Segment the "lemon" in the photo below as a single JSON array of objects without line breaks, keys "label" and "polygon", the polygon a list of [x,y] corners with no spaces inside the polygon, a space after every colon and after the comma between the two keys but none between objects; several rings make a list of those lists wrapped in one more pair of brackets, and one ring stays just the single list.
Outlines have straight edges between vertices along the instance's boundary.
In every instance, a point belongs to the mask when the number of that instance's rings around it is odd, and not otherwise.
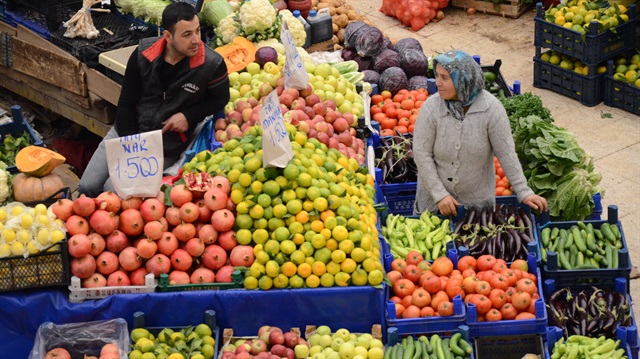
[{"label": "lemon", "polygon": [[551,56],[549,52],[544,52],[546,53],[541,54],[540,59],[545,62],[550,62],[550,58]]},{"label": "lemon", "polygon": [[5,209],[4,208],[0,208],[0,221],[4,221],[7,217],[7,213]]},{"label": "lemon", "polygon": [[549,62],[554,65],[559,65],[561,60],[560,61],[560,57],[554,54],[554,55],[551,56]]},{"label": "lemon", "polygon": [[56,229],[51,232],[51,243],[54,244],[55,244],[61,241],[65,238],[65,233],[60,230]]},{"label": "lemon", "polygon": [[24,208],[21,206],[17,205],[13,207],[10,212],[13,216],[17,216],[23,213],[24,212]]},{"label": "lemon", "polygon": [[11,254],[11,245],[7,243],[1,243],[0,246],[0,258],[4,258],[10,256]]},{"label": "lemon", "polygon": [[634,70],[630,70],[626,72],[625,77],[629,83],[634,83],[638,76],[637,72]]},{"label": "lemon", "polygon": [[18,241],[14,241],[11,245],[11,254],[14,256],[24,255],[26,249],[23,243],[22,243]]}]

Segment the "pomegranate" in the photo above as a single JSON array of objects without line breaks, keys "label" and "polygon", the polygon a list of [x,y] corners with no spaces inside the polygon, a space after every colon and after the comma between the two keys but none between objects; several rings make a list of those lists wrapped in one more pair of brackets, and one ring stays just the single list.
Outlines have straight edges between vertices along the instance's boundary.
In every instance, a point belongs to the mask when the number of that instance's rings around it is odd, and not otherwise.
[{"label": "pomegranate", "polygon": [[187,202],[180,207],[180,220],[186,222],[191,223],[196,221],[200,215],[200,211],[199,210],[198,205],[192,202]]},{"label": "pomegranate", "polygon": [[89,232],[89,224],[87,220],[83,217],[78,215],[72,215],[66,220],[65,224],[68,234],[72,235],[81,234],[87,235]]},{"label": "pomegranate", "polygon": [[119,260],[118,255],[108,251],[103,251],[96,259],[97,271],[104,275],[109,275],[117,270],[119,266]]},{"label": "pomegranate", "polygon": [[98,209],[91,215],[89,223],[94,230],[98,233],[104,235],[108,235],[114,231],[118,226],[114,218],[114,214],[102,209]]},{"label": "pomegranate", "polygon": [[185,242],[195,237],[196,233],[196,228],[194,227],[196,226],[191,223],[183,222],[176,226],[172,231],[178,240]]},{"label": "pomegranate", "polygon": [[234,269],[232,265],[225,265],[216,271],[216,281],[219,282],[229,283],[233,282],[232,278],[232,274],[234,271]]},{"label": "pomegranate", "polygon": [[99,255],[99,254],[103,252],[106,246],[106,242],[103,236],[98,233],[94,232],[93,232],[88,235],[88,237],[91,242],[91,249],[90,254],[95,257]]},{"label": "pomegranate", "polygon": [[94,200],[97,209],[101,209],[110,212],[115,213],[119,211],[121,207],[121,200],[119,196],[115,193],[111,191],[105,191],[98,195]]},{"label": "pomegranate", "polygon": [[172,206],[167,208],[166,209],[164,218],[167,220],[168,224],[172,226],[176,226],[180,224],[181,223],[180,216],[180,211],[179,207]]},{"label": "pomegranate", "polygon": [[230,182],[227,177],[218,175],[214,177],[213,177],[212,181],[213,183],[213,187],[218,189],[222,191],[224,193],[228,195],[230,194],[231,188]]},{"label": "pomegranate", "polygon": [[137,236],[143,233],[144,227],[144,221],[140,211],[133,209],[128,209],[120,213],[120,218],[119,229],[127,235],[132,236]]},{"label": "pomegranate", "polygon": [[173,187],[170,192],[170,199],[175,206],[179,207],[188,202],[191,202],[193,198],[192,192],[183,184],[178,184]]},{"label": "pomegranate", "polygon": [[212,244],[216,242],[218,238],[218,233],[211,224],[204,224],[198,231],[198,236],[204,243],[206,245]]},{"label": "pomegranate", "polygon": [[171,262],[169,258],[163,254],[156,254],[150,259],[146,262],[146,267],[149,272],[154,274],[155,277],[159,277],[162,273],[166,274],[170,272],[171,266]]},{"label": "pomegranate", "polygon": [[190,278],[189,274],[183,271],[175,270],[173,270],[169,275],[169,284],[172,285],[183,285],[190,284]]},{"label": "pomegranate", "polygon": [[103,287],[107,286],[107,281],[105,277],[101,274],[99,273],[95,273],[90,276],[82,281],[82,287],[85,288],[96,288]]},{"label": "pomegranate", "polygon": [[66,349],[60,348],[55,348],[50,350],[45,354],[44,359],[71,359],[71,355],[70,354]]},{"label": "pomegranate", "polygon": [[143,201],[140,207],[140,210],[142,217],[145,221],[149,221],[158,220],[163,217],[165,210],[165,205],[156,198],[150,198]]},{"label": "pomegranate", "polygon": [[107,285],[112,287],[123,286],[130,286],[131,284],[130,279],[124,271],[119,270],[110,274],[107,279]]},{"label": "pomegranate", "polygon": [[149,259],[155,255],[158,249],[157,243],[153,240],[149,238],[145,238],[147,239],[142,239],[138,242],[136,246],[137,252],[140,257],[144,259]]},{"label": "pomegranate", "polygon": [[145,236],[153,240],[157,240],[161,237],[165,230],[163,223],[158,220],[154,220],[152,221],[148,221],[145,225],[143,229],[143,232]]},{"label": "pomegranate", "polygon": [[170,256],[179,246],[179,241],[173,233],[169,232],[164,232],[161,238],[157,241],[158,247],[158,252],[166,256]]},{"label": "pomegranate", "polygon": [[176,249],[172,254],[170,259],[172,264],[173,268],[179,271],[186,271],[190,269],[193,262],[193,258],[186,250],[182,249]]},{"label": "pomegranate", "polygon": [[255,256],[253,251],[253,247],[246,245],[239,245],[232,249],[230,256],[230,261],[232,266],[244,266],[248,267],[252,265],[255,259]]},{"label": "pomegranate", "polygon": [[214,187],[206,192],[205,191],[204,197],[205,205],[212,211],[220,210],[226,207],[228,198],[227,194],[220,189]]},{"label": "pomegranate", "polygon": [[69,253],[72,257],[79,258],[89,254],[91,250],[91,241],[87,235],[83,234],[77,234],[72,236],[69,240],[68,245],[68,249]]},{"label": "pomegranate", "polygon": [[198,268],[191,274],[190,279],[192,284],[213,283],[215,282],[215,275],[213,271],[207,268]]},{"label": "pomegranate", "polygon": [[183,179],[187,188],[192,192],[194,196],[199,192],[204,192],[213,187],[212,179],[210,174],[206,172],[188,172],[183,174]]},{"label": "pomegranate", "polygon": [[232,212],[234,212],[236,207],[236,205],[232,200],[230,197],[227,201],[227,204],[225,208]]},{"label": "pomegranate", "polygon": [[121,251],[129,245],[129,239],[123,231],[115,230],[105,238],[107,250],[116,254],[120,253]]},{"label": "pomegranate", "polygon": [[123,211],[127,209],[135,209],[139,210],[141,206],[143,199],[140,197],[129,197],[131,198],[121,200],[121,210]]},{"label": "pomegranate", "polygon": [[211,223],[215,229],[219,232],[224,232],[228,231],[232,229],[235,222],[235,218],[232,212],[227,209],[220,209],[215,211],[212,215],[211,219]]},{"label": "pomegranate", "polygon": [[209,222],[212,214],[212,212],[206,205],[204,201],[204,199],[199,199],[199,200],[195,202],[198,207],[199,215],[197,221],[200,222],[205,223]]},{"label": "pomegranate", "polygon": [[206,267],[213,270],[217,270],[226,264],[227,258],[227,252],[223,248],[215,244],[213,244],[206,247],[204,252],[202,255],[202,262],[204,265]]},{"label": "pomegranate", "polygon": [[81,279],[85,279],[91,276],[95,272],[96,268],[96,262],[93,256],[89,255],[79,258],[75,258],[71,260],[70,266],[71,274]]},{"label": "pomegranate", "polygon": [[145,284],[145,276],[149,273],[146,268],[143,266],[133,271],[130,275],[130,279],[131,285],[138,286],[144,286]]},{"label": "pomegranate", "polygon": [[52,203],[51,209],[55,216],[65,222],[70,216],[74,214],[73,205],[74,202],[72,200],[65,198],[58,200],[53,204]]},{"label": "pomegranate", "polygon": [[218,238],[218,245],[219,245],[223,248],[228,251],[232,250],[233,248],[237,246],[236,232],[232,230],[228,231],[220,234]]},{"label": "pomegranate", "polygon": [[134,247],[127,247],[121,251],[118,256],[118,260],[122,269],[130,272],[136,270],[142,266],[143,262],[142,257],[138,255],[138,250]]},{"label": "pomegranate", "polygon": [[73,205],[73,209],[76,214],[84,217],[89,218],[96,208],[96,205],[93,199],[85,196],[86,195],[82,194],[74,201]]},{"label": "pomegranate", "polygon": [[194,238],[189,239],[185,245],[185,250],[193,257],[198,257],[202,255],[204,251],[205,247],[203,240],[197,237],[192,237]]}]

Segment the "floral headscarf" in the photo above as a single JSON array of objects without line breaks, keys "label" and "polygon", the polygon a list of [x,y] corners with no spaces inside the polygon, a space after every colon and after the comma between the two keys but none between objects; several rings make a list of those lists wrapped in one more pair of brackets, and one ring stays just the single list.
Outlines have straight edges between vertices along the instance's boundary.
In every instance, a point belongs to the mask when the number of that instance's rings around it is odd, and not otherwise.
[{"label": "floral headscarf", "polygon": [[471,105],[482,91],[484,88],[484,77],[483,72],[479,64],[468,53],[458,50],[452,50],[437,56],[433,59],[435,69],[436,64],[440,64],[444,69],[448,71],[451,77],[457,93],[458,100],[444,100],[447,106],[452,114],[457,120],[462,121],[464,117],[464,112],[463,107]]}]

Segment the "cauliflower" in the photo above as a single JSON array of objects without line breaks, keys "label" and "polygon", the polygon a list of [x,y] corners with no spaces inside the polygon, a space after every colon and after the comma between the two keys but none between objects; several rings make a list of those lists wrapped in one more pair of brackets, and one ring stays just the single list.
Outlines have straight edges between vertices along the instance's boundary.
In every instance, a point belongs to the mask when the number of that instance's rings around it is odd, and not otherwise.
[{"label": "cauliflower", "polygon": [[313,64],[314,62],[314,61],[310,54],[303,48],[298,46],[297,49],[299,55],[304,63],[309,63]]},{"label": "cauliflower", "polygon": [[239,35],[239,25],[234,18],[234,14],[232,13],[225,17],[220,21],[216,30],[217,37],[216,40],[216,45],[221,46],[230,43],[235,37]]},{"label": "cauliflower", "polygon": [[273,6],[269,0],[250,0],[242,3],[238,13],[239,18],[243,29],[246,34],[251,34],[255,32],[264,31],[268,29],[276,22],[277,14],[277,9]]},{"label": "cauliflower", "polygon": [[0,203],[5,202],[11,195],[11,175],[6,170],[6,164],[0,160]]},{"label": "cauliflower", "polygon": [[279,13],[282,17],[282,21],[287,23],[290,32],[294,41],[294,43],[297,47],[301,47],[305,44],[307,35],[303,24],[297,19],[293,15],[291,11],[287,10],[283,10]]}]

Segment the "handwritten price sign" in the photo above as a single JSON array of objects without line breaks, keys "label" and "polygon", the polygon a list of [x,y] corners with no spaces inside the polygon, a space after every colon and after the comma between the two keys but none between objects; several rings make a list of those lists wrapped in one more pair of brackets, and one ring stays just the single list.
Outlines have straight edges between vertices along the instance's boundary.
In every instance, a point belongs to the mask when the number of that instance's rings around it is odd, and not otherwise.
[{"label": "handwritten price sign", "polygon": [[263,131],[263,167],[278,167],[282,168],[286,166],[293,157],[293,152],[282,114],[278,97],[275,90],[268,95],[259,111],[260,120]]},{"label": "handwritten price sign", "polygon": [[134,135],[121,137],[105,141],[109,170],[109,174],[118,195],[123,198],[135,196],[144,197],[156,196],[161,186],[163,171],[163,153],[162,132],[158,130]]},{"label": "handwritten price sign", "polygon": [[284,21],[281,32],[281,40],[285,49],[285,63],[284,68],[285,88],[295,88],[299,90],[306,89],[309,82],[307,71],[295,45],[294,41],[286,23]]}]

